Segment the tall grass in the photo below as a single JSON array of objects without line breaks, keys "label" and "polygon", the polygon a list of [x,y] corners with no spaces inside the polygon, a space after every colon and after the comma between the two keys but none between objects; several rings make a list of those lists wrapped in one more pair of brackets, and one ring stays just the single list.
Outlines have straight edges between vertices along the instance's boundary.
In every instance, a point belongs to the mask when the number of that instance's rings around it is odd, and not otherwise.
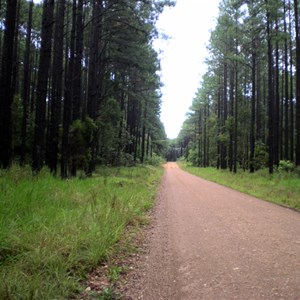
[{"label": "tall grass", "polygon": [[259,198],[265,200],[292,208],[300,211],[300,178],[295,174],[282,171],[269,175],[268,170],[260,170],[252,174],[246,171],[239,170],[237,174],[233,174],[227,170],[222,171],[214,168],[201,168],[193,167],[181,161],[179,164],[182,169],[190,173],[203,178],[223,185]]},{"label": "tall grass", "polygon": [[81,282],[87,273],[107,256],[121,237],[127,224],[132,223],[153,205],[153,199],[163,169],[152,167],[142,167],[103,169],[92,178],[82,180],[76,179],[65,181],[55,178],[45,171],[36,177],[31,177],[31,170],[14,167],[10,170],[0,172],[0,299],[68,299],[81,290]]}]

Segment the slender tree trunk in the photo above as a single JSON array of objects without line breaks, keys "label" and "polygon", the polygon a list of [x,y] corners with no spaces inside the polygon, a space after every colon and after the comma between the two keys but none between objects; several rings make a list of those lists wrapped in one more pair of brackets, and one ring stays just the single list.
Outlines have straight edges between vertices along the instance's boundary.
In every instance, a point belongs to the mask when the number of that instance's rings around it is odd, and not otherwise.
[{"label": "slender tree trunk", "polygon": [[[70,140],[69,135],[70,127],[73,121],[80,119],[81,85],[81,72],[82,50],[82,46],[83,40],[79,41],[79,38],[84,38],[81,36],[82,26],[82,0],[73,0],[73,6],[72,29],[72,45],[74,53],[72,60],[72,67],[73,71],[70,77],[70,87],[71,91],[70,106],[69,117],[68,115],[69,123],[66,132],[68,132],[67,141],[68,139],[67,151],[69,158],[68,163],[70,164],[69,168],[71,177],[76,177],[77,173],[77,162],[75,158],[77,149],[70,147]],[[80,9],[78,2],[81,1],[81,7]]]},{"label": "slender tree trunk", "polygon": [[198,136],[197,134],[198,140],[198,161],[197,166],[200,167],[202,160],[201,143],[201,110],[199,110],[198,113],[199,114],[198,119]]},{"label": "slender tree trunk", "polygon": [[[237,169],[237,158],[238,146],[238,142],[237,137],[238,139],[238,132],[237,134],[238,128],[238,65],[236,62],[235,73],[235,98],[234,117],[234,138],[233,136],[234,144],[233,165],[233,171],[236,175]],[[237,47],[236,50],[237,52]]]},{"label": "slender tree trunk", "polygon": [[[217,107],[217,114],[218,132],[218,136],[220,136],[221,132],[222,123],[221,118],[221,95],[220,88],[219,89],[218,87],[217,102],[218,100]],[[218,139],[217,144],[217,169],[219,169],[221,164],[221,144],[220,139]],[[218,86],[220,87],[221,81],[221,76],[219,73],[218,80]]]},{"label": "slender tree trunk", "polygon": [[[274,98],[273,89],[273,52],[272,48],[271,31],[271,26],[270,13],[268,8],[267,11],[267,29],[268,59],[268,133],[269,131],[268,137],[269,159],[269,173],[272,174],[273,172],[274,152],[274,132],[273,123],[274,125],[273,116],[274,111],[273,106],[274,108],[273,101],[274,103],[273,96]],[[268,1],[266,0],[266,3],[268,7]]]},{"label": "slender tree trunk", "polygon": [[[234,111],[234,71],[233,67],[231,67],[230,74],[230,92],[229,90],[230,96],[229,94],[230,102],[230,116],[233,117]],[[229,167],[231,173],[233,170],[233,140],[233,123],[231,122],[229,130]]]},{"label": "slender tree trunk", "polygon": [[148,104],[146,100],[144,111],[143,120],[142,133],[141,150],[141,163],[144,163],[145,150],[145,146],[146,130],[146,125],[145,123],[147,119],[147,112],[148,106],[147,108]]},{"label": "slender tree trunk", "polygon": [[1,141],[0,146],[0,167],[7,168],[11,165],[12,157],[12,126],[11,122],[12,112],[13,95],[11,90],[12,80],[13,53],[14,45],[14,39],[16,23],[16,14],[17,0],[11,0],[7,1],[6,8],[6,12],[5,25],[2,55],[0,83],[0,137]]},{"label": "slender tree trunk", "polygon": [[[273,143],[274,149],[274,164],[279,167],[279,160],[280,140],[280,102],[279,81],[279,46],[278,39],[277,37],[276,43],[275,58],[276,62],[275,67],[275,93],[274,114],[274,119],[273,117],[274,123],[274,145]],[[276,20],[276,35],[278,36],[278,23]]]},{"label": "slender tree trunk", "polygon": [[[0,53],[0,62],[2,62],[2,31],[0,31],[0,50],[1,48]],[[2,10],[2,0],[0,0],[0,13]],[[1,67],[2,67],[0,63],[0,74],[1,72]],[[3,17],[1,13],[0,15],[1,19]]]},{"label": "slender tree trunk", "polygon": [[27,130],[29,110],[30,87],[31,76],[30,63],[31,36],[32,28],[32,22],[33,4],[34,6],[33,0],[29,1],[29,7],[27,27],[26,38],[26,44],[24,58],[24,67],[23,82],[22,99],[23,107],[22,130],[22,143],[21,148],[20,165],[23,166],[25,162],[26,151],[27,137]]},{"label": "slender tree trunk", "polygon": [[64,103],[63,118],[63,134],[62,139],[61,174],[61,178],[67,178],[69,175],[70,149],[69,144],[69,131],[72,120],[72,103],[73,93],[72,95],[73,89],[74,68],[75,52],[75,33],[76,11],[76,0],[73,0],[72,11],[72,23],[70,41],[69,53],[68,68],[66,76],[65,89]]},{"label": "slender tree trunk", "polygon": [[263,139],[263,132],[264,130],[262,118],[264,117],[262,111],[263,107],[262,100],[262,91],[261,93],[262,87],[262,82],[261,65],[262,61],[258,56],[257,58],[257,68],[256,75],[257,79],[256,82],[257,82],[256,87],[257,85],[256,91],[257,89],[256,96],[256,140],[261,142]]},{"label": "slender tree trunk", "polygon": [[73,120],[81,119],[82,105],[82,68],[83,46],[83,39],[84,41],[83,32],[83,0],[78,0],[77,8],[76,21],[76,43],[74,67],[74,82],[73,89],[74,87],[73,96]]},{"label": "slender tree trunk", "polygon": [[290,66],[289,70],[290,84],[290,89],[289,93],[290,97],[290,144],[290,160],[294,162],[294,105],[293,101],[294,93],[294,84],[293,77],[294,79],[293,72],[293,51],[292,30],[292,24],[291,9],[292,11],[291,5],[291,1],[289,0],[289,32],[290,40],[289,38],[290,54]]},{"label": "slender tree trunk", "polygon": [[[207,164],[205,165],[210,166],[210,134],[207,134]],[[210,115],[210,106],[211,108],[210,101],[210,96],[208,99],[207,113],[207,117],[209,121]],[[209,131],[209,127],[208,125],[208,129]]]},{"label": "slender tree trunk", "polygon": [[296,50],[296,121],[296,150],[295,155],[296,153],[295,162],[296,166],[300,166],[300,46],[299,25],[298,5],[298,1],[294,0],[294,4],[295,24],[295,28]]},{"label": "slender tree trunk", "polygon": [[16,24],[15,29],[14,43],[13,56],[13,63],[12,80],[11,91],[13,95],[17,95],[19,92],[19,64],[20,66],[19,57],[19,31],[20,15],[21,5],[21,1],[18,1],[17,6]]},{"label": "slender tree trunk", "polygon": [[256,50],[256,39],[252,31],[252,67],[251,71],[252,75],[252,88],[251,109],[251,113],[250,134],[250,163],[249,165],[250,173],[254,173],[254,162],[255,142],[255,115],[256,109],[255,111],[256,103],[256,66],[257,62],[256,55],[257,57]]},{"label": "slender tree trunk", "polygon": [[43,6],[43,13],[41,41],[40,56],[39,66],[38,73],[38,78],[36,96],[36,113],[35,118],[34,141],[33,153],[32,168],[34,172],[39,172],[43,166],[45,153],[45,143],[46,111],[46,101],[47,95],[48,79],[51,57],[51,49],[53,21],[54,0],[45,0]]},{"label": "slender tree trunk", "polygon": [[203,128],[203,167],[207,167],[207,105],[205,102],[204,107],[204,111]]},{"label": "slender tree trunk", "polygon": [[146,158],[150,157],[149,156],[149,150],[150,146],[149,148],[150,144],[150,131],[148,128],[147,134],[147,138],[146,153]]},{"label": "slender tree trunk", "polygon": [[286,20],[287,16],[287,11],[285,1],[283,1],[284,11],[284,32],[286,36],[285,35],[284,44],[284,96],[285,94],[284,101],[284,153],[283,157],[285,161],[289,159],[289,99],[289,70],[288,55],[288,51],[287,24]]},{"label": "slender tree trunk", "polygon": [[[87,115],[94,120],[96,120],[100,102],[100,97],[101,93],[100,88],[100,80],[99,76],[100,72],[101,54],[101,42],[100,44],[101,37],[102,23],[102,1],[97,0],[93,2],[93,13],[92,18],[91,37],[91,45],[89,59],[89,71],[88,78],[89,76],[88,89],[88,96],[87,111]],[[91,159],[88,168],[87,173],[90,174],[94,171],[96,166],[97,146],[97,136],[95,131],[93,139],[90,145],[91,151]]]},{"label": "slender tree trunk", "polygon": [[[227,87],[228,75],[228,65],[226,61],[224,64],[224,69],[223,88],[223,108],[222,129],[222,133],[225,134],[226,130],[226,124],[228,113]],[[221,169],[227,169],[227,145],[223,142],[221,142]]]},{"label": "slender tree trunk", "polygon": [[50,170],[53,174],[57,173],[58,158],[59,138],[59,126],[61,123],[61,112],[62,94],[63,72],[63,67],[64,29],[65,4],[65,0],[62,0],[58,3],[55,20],[54,45],[53,63],[52,66],[53,74],[52,78],[51,99],[51,111],[49,139],[48,146],[49,144],[48,155],[49,159],[48,163]]}]

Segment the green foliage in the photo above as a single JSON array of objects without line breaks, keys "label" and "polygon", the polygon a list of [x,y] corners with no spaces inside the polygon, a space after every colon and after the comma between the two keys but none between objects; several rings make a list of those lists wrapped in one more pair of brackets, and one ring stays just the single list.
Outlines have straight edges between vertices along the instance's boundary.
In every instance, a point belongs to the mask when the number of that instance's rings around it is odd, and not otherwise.
[{"label": "green foliage", "polygon": [[188,161],[189,162],[194,166],[199,166],[200,160],[199,162],[198,149],[196,148],[191,148],[190,150],[189,148]]},{"label": "green foliage", "polygon": [[84,121],[76,120],[71,124],[69,134],[70,141],[71,165],[74,164],[80,168],[85,169],[87,165],[91,158],[91,152],[89,146],[92,140],[93,134],[96,129],[96,125],[94,121],[90,118],[86,118]]},{"label": "green foliage", "polygon": [[104,288],[101,295],[97,297],[96,298],[96,299],[103,300],[117,300],[121,299],[121,296],[117,294],[116,295],[112,287],[107,287],[109,288]]},{"label": "green foliage", "polygon": [[155,153],[153,153],[152,157],[148,157],[146,160],[146,164],[154,166],[161,166],[164,162],[163,158],[160,156],[159,156]]},{"label": "green foliage", "polygon": [[261,142],[257,142],[255,145],[255,148],[253,162],[253,166],[255,170],[259,170],[259,169],[267,167],[269,155],[268,156],[267,146]]},{"label": "green foliage", "polygon": [[12,128],[13,134],[13,147],[17,153],[20,151],[21,143],[22,122],[22,115],[23,113],[21,99],[20,95],[15,95],[14,98],[12,108],[12,118],[13,124]]},{"label": "green foliage", "polygon": [[[32,177],[30,168],[20,168],[14,167],[10,170],[0,172],[0,295],[7,299],[72,299],[76,293],[82,290],[80,283],[89,271],[106,258],[123,235],[125,227],[129,224],[138,224],[145,211],[152,207],[157,186],[162,172],[162,168],[144,167],[120,168],[104,168],[97,171],[94,177],[83,180],[75,179],[64,181],[55,178],[43,169],[38,176]],[[118,272],[114,270],[111,276],[115,278]]]},{"label": "green foliage", "polygon": [[284,172],[293,172],[295,171],[295,167],[293,163],[290,161],[280,160],[278,170],[279,172],[283,171]]},{"label": "green foliage", "polygon": [[229,137],[228,133],[220,133],[218,136],[218,141],[223,144],[227,145],[229,142]]},{"label": "green foliage", "polygon": [[119,143],[123,143],[119,139],[119,123],[121,120],[122,116],[119,103],[115,98],[109,98],[106,103],[104,103],[100,111],[99,116],[96,122],[99,129],[99,133],[98,137],[100,146],[99,161],[102,164],[119,165],[121,158],[119,152]]},{"label": "green foliage", "polygon": [[112,282],[116,282],[119,278],[121,273],[122,273],[123,269],[121,266],[110,266],[108,270],[108,278],[109,282],[114,283]]}]

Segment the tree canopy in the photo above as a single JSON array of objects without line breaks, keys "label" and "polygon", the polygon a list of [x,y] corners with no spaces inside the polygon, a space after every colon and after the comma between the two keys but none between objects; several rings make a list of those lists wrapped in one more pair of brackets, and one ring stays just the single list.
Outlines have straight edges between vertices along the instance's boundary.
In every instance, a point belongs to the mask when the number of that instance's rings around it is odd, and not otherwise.
[{"label": "tree canopy", "polygon": [[0,121],[0,166],[7,169],[14,161],[19,160],[21,165],[31,164],[34,172],[38,172],[46,164],[55,175],[60,167],[60,175],[65,178],[76,174],[78,168],[83,169],[90,175],[98,164],[117,165],[131,164],[138,161],[143,162],[154,153],[161,155],[163,150],[161,141],[166,139],[164,128],[160,120],[161,84],[158,74],[160,65],[157,53],[153,50],[152,43],[158,34],[155,25],[158,17],[165,7],[173,5],[173,1],[163,0],[139,1],[107,0],[103,1],[73,0],[45,0],[40,4],[35,4],[31,1],[20,0],[6,1],[1,0],[0,5],[0,53],[1,67],[0,104],[1,108]]},{"label": "tree canopy", "polygon": [[300,52],[298,2],[271,0],[257,1],[223,0],[220,4],[216,26],[211,35],[209,46],[209,55],[206,60],[207,72],[203,77],[187,118],[184,123],[177,139],[178,146],[182,147],[185,151],[185,157],[198,166],[215,166],[222,169],[228,168],[235,172],[240,167],[251,172],[263,167],[268,167],[270,173],[283,162],[300,166]]}]

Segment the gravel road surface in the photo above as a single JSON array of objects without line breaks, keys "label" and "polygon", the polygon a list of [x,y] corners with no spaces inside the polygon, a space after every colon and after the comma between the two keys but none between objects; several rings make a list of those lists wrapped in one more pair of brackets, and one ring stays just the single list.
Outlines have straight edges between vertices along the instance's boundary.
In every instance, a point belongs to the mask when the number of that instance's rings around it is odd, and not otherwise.
[{"label": "gravel road surface", "polygon": [[175,163],[167,163],[165,167],[165,172],[154,213],[152,227],[147,234],[146,250],[130,275],[125,299],[140,299],[151,300],[168,299],[172,300],[223,299],[272,299],[300,300],[300,213],[266,202],[257,199],[199,178],[182,171]]}]

